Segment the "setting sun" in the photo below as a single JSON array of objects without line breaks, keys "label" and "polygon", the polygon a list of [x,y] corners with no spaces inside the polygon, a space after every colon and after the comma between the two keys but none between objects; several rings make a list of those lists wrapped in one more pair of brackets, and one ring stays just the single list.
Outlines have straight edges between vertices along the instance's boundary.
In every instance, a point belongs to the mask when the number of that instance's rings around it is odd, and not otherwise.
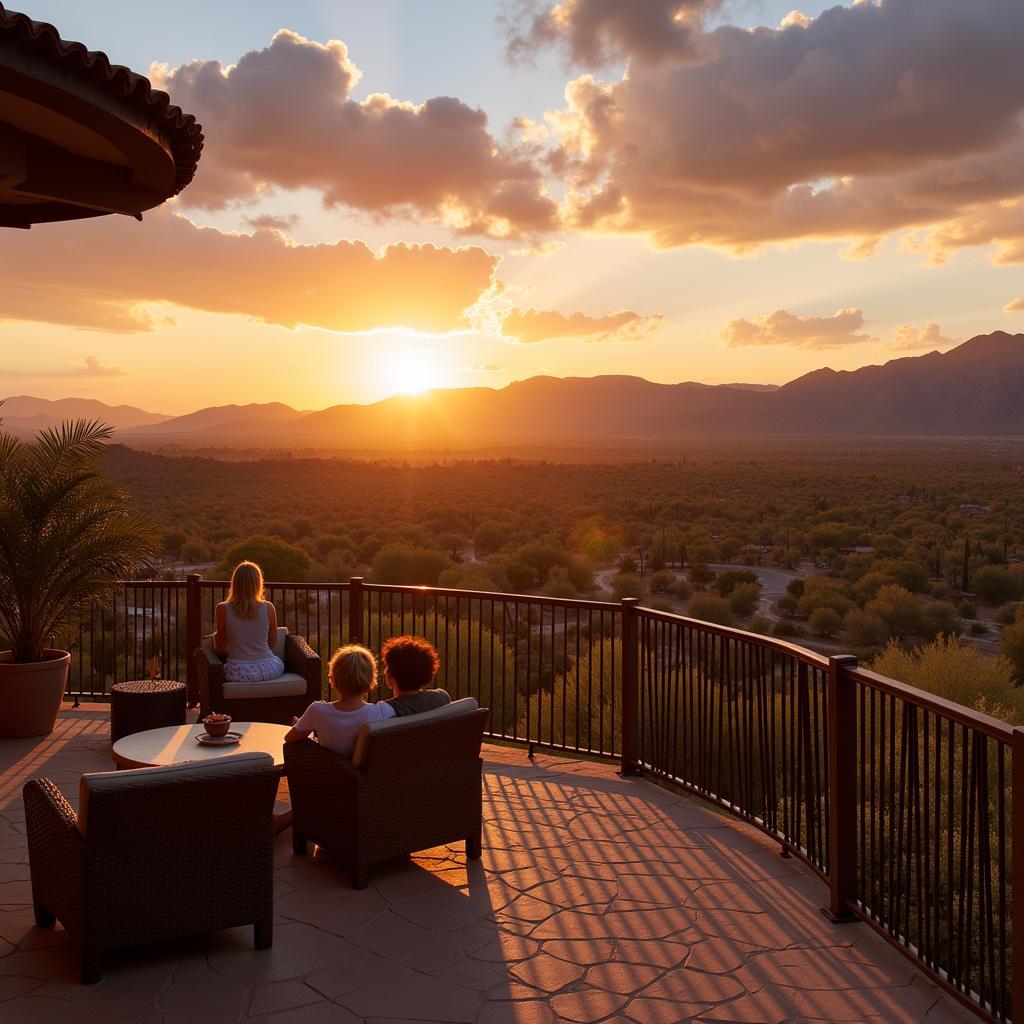
[{"label": "setting sun", "polygon": [[384,369],[385,383],[385,390],[395,393],[408,394],[418,394],[438,385],[437,372],[430,355],[422,352],[398,352]]}]

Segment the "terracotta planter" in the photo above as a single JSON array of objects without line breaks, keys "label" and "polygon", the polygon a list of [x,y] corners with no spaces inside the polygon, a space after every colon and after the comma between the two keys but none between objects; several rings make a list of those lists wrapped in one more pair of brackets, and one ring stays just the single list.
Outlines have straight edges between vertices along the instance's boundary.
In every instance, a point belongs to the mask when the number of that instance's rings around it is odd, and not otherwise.
[{"label": "terracotta planter", "polygon": [[0,737],[8,738],[42,736],[52,732],[66,686],[71,658],[70,652],[46,650],[42,661],[29,663],[13,663],[11,651],[0,652]]}]

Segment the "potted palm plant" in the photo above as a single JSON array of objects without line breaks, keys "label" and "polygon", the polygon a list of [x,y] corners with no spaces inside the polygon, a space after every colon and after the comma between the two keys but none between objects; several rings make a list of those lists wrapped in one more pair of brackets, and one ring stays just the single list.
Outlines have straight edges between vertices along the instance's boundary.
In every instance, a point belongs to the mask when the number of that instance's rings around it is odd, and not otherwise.
[{"label": "potted palm plant", "polygon": [[151,525],[129,514],[128,500],[102,471],[99,460],[112,429],[95,422],[77,421],[41,432],[33,443],[27,443],[6,432],[0,432],[0,737],[45,735],[53,728],[66,685],[71,657],[69,651],[54,649],[54,641],[83,607],[137,573],[155,551],[155,537]]}]

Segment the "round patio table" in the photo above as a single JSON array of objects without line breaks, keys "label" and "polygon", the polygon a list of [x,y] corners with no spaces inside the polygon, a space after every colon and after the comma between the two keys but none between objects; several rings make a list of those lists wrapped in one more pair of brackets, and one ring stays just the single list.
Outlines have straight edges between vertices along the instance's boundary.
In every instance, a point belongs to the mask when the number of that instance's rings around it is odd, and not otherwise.
[{"label": "round patio table", "polygon": [[212,760],[241,753],[261,752],[272,755],[276,768],[284,770],[283,743],[289,727],[275,724],[256,722],[231,722],[230,730],[243,734],[239,743],[221,746],[201,745],[195,737],[206,732],[202,724],[174,726],[153,729],[124,736],[113,745],[112,751],[114,760],[118,767],[127,769],[179,764],[186,762]]},{"label": "round patio table", "polygon": [[[202,745],[194,737],[205,732],[203,724],[175,726],[153,729],[124,736],[112,746],[113,759],[120,769],[129,769],[171,765],[197,761],[211,761],[234,754],[255,752],[271,754],[276,768],[284,775],[283,745],[289,727],[270,723],[250,722],[231,722],[230,730],[243,734],[238,744],[219,746]],[[277,834],[292,825],[292,813],[290,809],[282,813],[274,813],[274,829]]]}]

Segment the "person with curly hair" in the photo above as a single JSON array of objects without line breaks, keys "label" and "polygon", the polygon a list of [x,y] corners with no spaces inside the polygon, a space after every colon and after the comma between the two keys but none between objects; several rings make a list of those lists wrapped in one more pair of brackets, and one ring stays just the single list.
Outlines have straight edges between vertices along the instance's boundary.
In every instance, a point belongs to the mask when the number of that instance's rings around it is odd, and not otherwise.
[{"label": "person with curly hair", "polygon": [[381,649],[381,664],[384,671],[384,680],[394,695],[386,701],[399,717],[412,715],[436,709],[451,702],[450,695],[444,690],[433,687],[440,663],[436,649],[425,638],[408,635],[403,635],[387,640]]}]

